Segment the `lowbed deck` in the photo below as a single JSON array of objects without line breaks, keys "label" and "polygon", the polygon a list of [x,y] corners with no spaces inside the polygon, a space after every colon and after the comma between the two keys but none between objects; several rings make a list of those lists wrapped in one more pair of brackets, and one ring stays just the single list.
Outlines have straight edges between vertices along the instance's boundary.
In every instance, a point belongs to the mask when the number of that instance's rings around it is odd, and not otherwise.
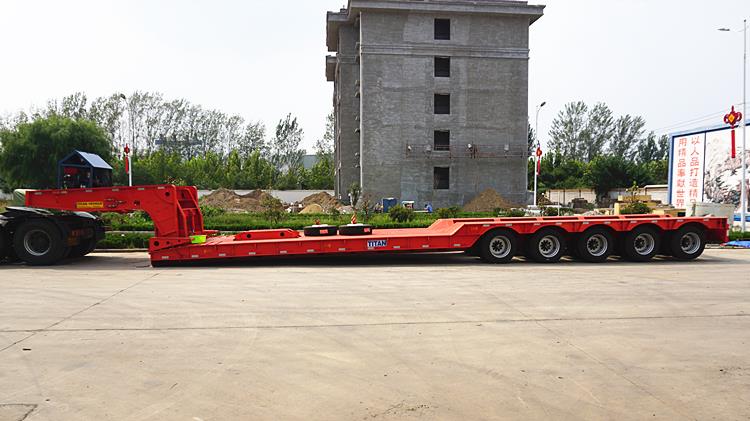
[{"label": "lowbed deck", "polygon": [[700,224],[705,226],[707,241],[716,243],[725,242],[727,234],[727,221],[722,218],[681,218],[653,215],[634,215],[629,216],[509,218],[447,219],[437,221],[427,228],[376,229],[369,235],[306,236],[300,232],[292,230],[264,230],[248,231],[231,236],[221,235],[207,238],[206,243],[185,245],[150,252],[154,264],[161,263],[260,257],[357,253],[463,251],[472,248],[485,233],[498,229],[509,230],[520,236],[529,235],[545,228],[552,228],[573,236],[595,226],[608,226],[615,232],[626,232],[643,225],[653,226],[662,231],[674,231],[687,224]]}]

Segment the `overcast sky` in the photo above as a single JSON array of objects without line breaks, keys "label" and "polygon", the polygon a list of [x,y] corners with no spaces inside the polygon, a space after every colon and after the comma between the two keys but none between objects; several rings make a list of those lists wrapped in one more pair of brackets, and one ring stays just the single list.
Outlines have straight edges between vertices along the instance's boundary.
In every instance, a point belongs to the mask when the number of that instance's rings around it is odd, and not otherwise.
[{"label": "overcast sky", "polygon": [[[92,97],[136,90],[161,92],[168,98],[186,98],[192,102],[272,125],[290,111],[299,117],[306,134],[305,146],[310,149],[324,131],[325,117],[331,108],[332,85],[324,80],[325,11],[339,9],[346,0],[213,0],[209,1],[145,0],[0,0],[0,38],[3,44],[0,66],[0,114],[43,105],[48,101],[80,90]],[[544,17],[531,26],[530,115],[534,125],[535,104],[548,101],[539,119],[540,131],[546,133],[555,114],[569,101],[606,102],[618,114],[643,115],[649,129],[662,133],[719,123],[731,104],[740,104],[742,97],[742,34],[718,32],[719,26],[741,30],[743,17],[750,16],[750,0],[548,0]]]}]

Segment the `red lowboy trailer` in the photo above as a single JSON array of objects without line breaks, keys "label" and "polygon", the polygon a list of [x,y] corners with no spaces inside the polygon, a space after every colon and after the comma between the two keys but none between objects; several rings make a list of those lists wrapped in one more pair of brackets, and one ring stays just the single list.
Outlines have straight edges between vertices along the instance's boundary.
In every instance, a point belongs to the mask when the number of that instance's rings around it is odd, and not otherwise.
[{"label": "red lowboy trailer", "polygon": [[[681,260],[692,260],[701,255],[707,243],[727,242],[728,224],[726,218],[706,217],[676,217],[653,215],[447,219],[438,220],[427,228],[410,229],[352,230],[356,225],[337,232],[336,227],[308,231],[308,235],[291,229],[257,230],[225,235],[205,229],[195,188],[170,185],[31,191],[26,195],[26,205],[31,208],[76,212],[117,212],[146,211],[154,221],[155,237],[150,240],[149,252],[153,266],[200,261],[218,261],[241,258],[388,252],[464,251],[491,263],[506,263],[519,254],[538,262],[555,262],[567,254],[589,262],[602,262],[614,254],[635,261],[646,261],[658,254],[668,255]],[[16,238],[9,242],[17,247],[17,255],[31,264],[50,264],[56,259],[44,258],[44,247],[60,237],[67,244],[73,244],[75,239],[66,238],[57,231],[48,234],[48,241],[37,241],[41,248],[34,249],[34,242],[26,238]],[[28,235],[29,229],[23,229],[25,222],[21,221],[4,235],[11,237],[16,233]],[[44,227],[37,222],[35,232],[37,236],[44,234]],[[353,231],[358,231],[356,235],[343,235]]]}]

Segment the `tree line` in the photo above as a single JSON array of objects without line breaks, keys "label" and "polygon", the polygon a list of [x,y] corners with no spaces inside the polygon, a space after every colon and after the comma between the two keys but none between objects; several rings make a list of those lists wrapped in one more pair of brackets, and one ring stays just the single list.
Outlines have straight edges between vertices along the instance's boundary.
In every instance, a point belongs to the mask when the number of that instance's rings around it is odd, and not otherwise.
[{"label": "tree line", "polygon": [[179,182],[212,189],[219,187],[242,189],[268,188],[289,189],[329,189],[333,187],[333,115],[328,116],[326,132],[315,144],[316,164],[308,170],[303,167],[304,149],[300,146],[305,135],[296,118],[289,114],[278,122],[272,133],[267,134],[263,122],[247,122],[240,116],[203,108],[186,100],[165,100],[160,93],[136,92],[128,96],[117,93],[89,101],[85,94],[77,93],[48,103],[45,107],[0,118],[0,182],[5,190],[20,187],[40,188],[53,186],[57,162],[75,148],[99,154],[113,166],[115,182],[122,183],[126,181],[122,159],[124,145],[130,145],[134,170],[134,183],[145,184]]},{"label": "tree line", "polygon": [[[549,136],[548,149],[541,159],[541,170],[538,181],[540,190],[567,188],[593,188],[599,197],[605,196],[609,190],[634,185],[663,184],[667,183],[669,147],[667,135],[659,137],[653,132],[646,132],[643,117],[627,115],[617,117],[605,103],[598,103],[590,108],[586,103],[579,101],[566,104],[553,121]],[[531,156],[536,148],[536,134],[530,129],[528,142]],[[532,186],[535,167],[535,158],[529,160],[529,182]]]}]

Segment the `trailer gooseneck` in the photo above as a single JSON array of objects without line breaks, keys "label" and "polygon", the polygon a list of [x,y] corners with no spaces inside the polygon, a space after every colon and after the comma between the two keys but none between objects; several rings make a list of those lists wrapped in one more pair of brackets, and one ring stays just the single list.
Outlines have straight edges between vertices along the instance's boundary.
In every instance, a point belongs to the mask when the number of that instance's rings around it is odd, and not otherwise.
[{"label": "trailer gooseneck", "polygon": [[[634,261],[646,261],[659,254],[690,261],[701,255],[706,244],[727,242],[728,224],[727,219],[714,217],[676,217],[653,215],[448,219],[438,220],[428,228],[359,230],[361,235],[343,235],[335,229],[304,233],[289,229],[247,231],[229,236],[205,229],[195,188],[170,185],[145,186],[31,191],[26,196],[26,208],[12,209],[0,221],[0,256],[12,254],[30,264],[52,264],[70,255],[79,256],[88,253],[103,236],[102,223],[84,212],[117,212],[146,211],[154,221],[155,235],[150,241],[149,252],[153,266],[199,261],[218,261],[241,258],[390,252],[464,251],[491,263],[506,263],[519,254],[538,262],[556,262],[565,254],[590,262],[603,262],[612,254]],[[62,214],[55,214],[45,210],[68,211]]]}]

